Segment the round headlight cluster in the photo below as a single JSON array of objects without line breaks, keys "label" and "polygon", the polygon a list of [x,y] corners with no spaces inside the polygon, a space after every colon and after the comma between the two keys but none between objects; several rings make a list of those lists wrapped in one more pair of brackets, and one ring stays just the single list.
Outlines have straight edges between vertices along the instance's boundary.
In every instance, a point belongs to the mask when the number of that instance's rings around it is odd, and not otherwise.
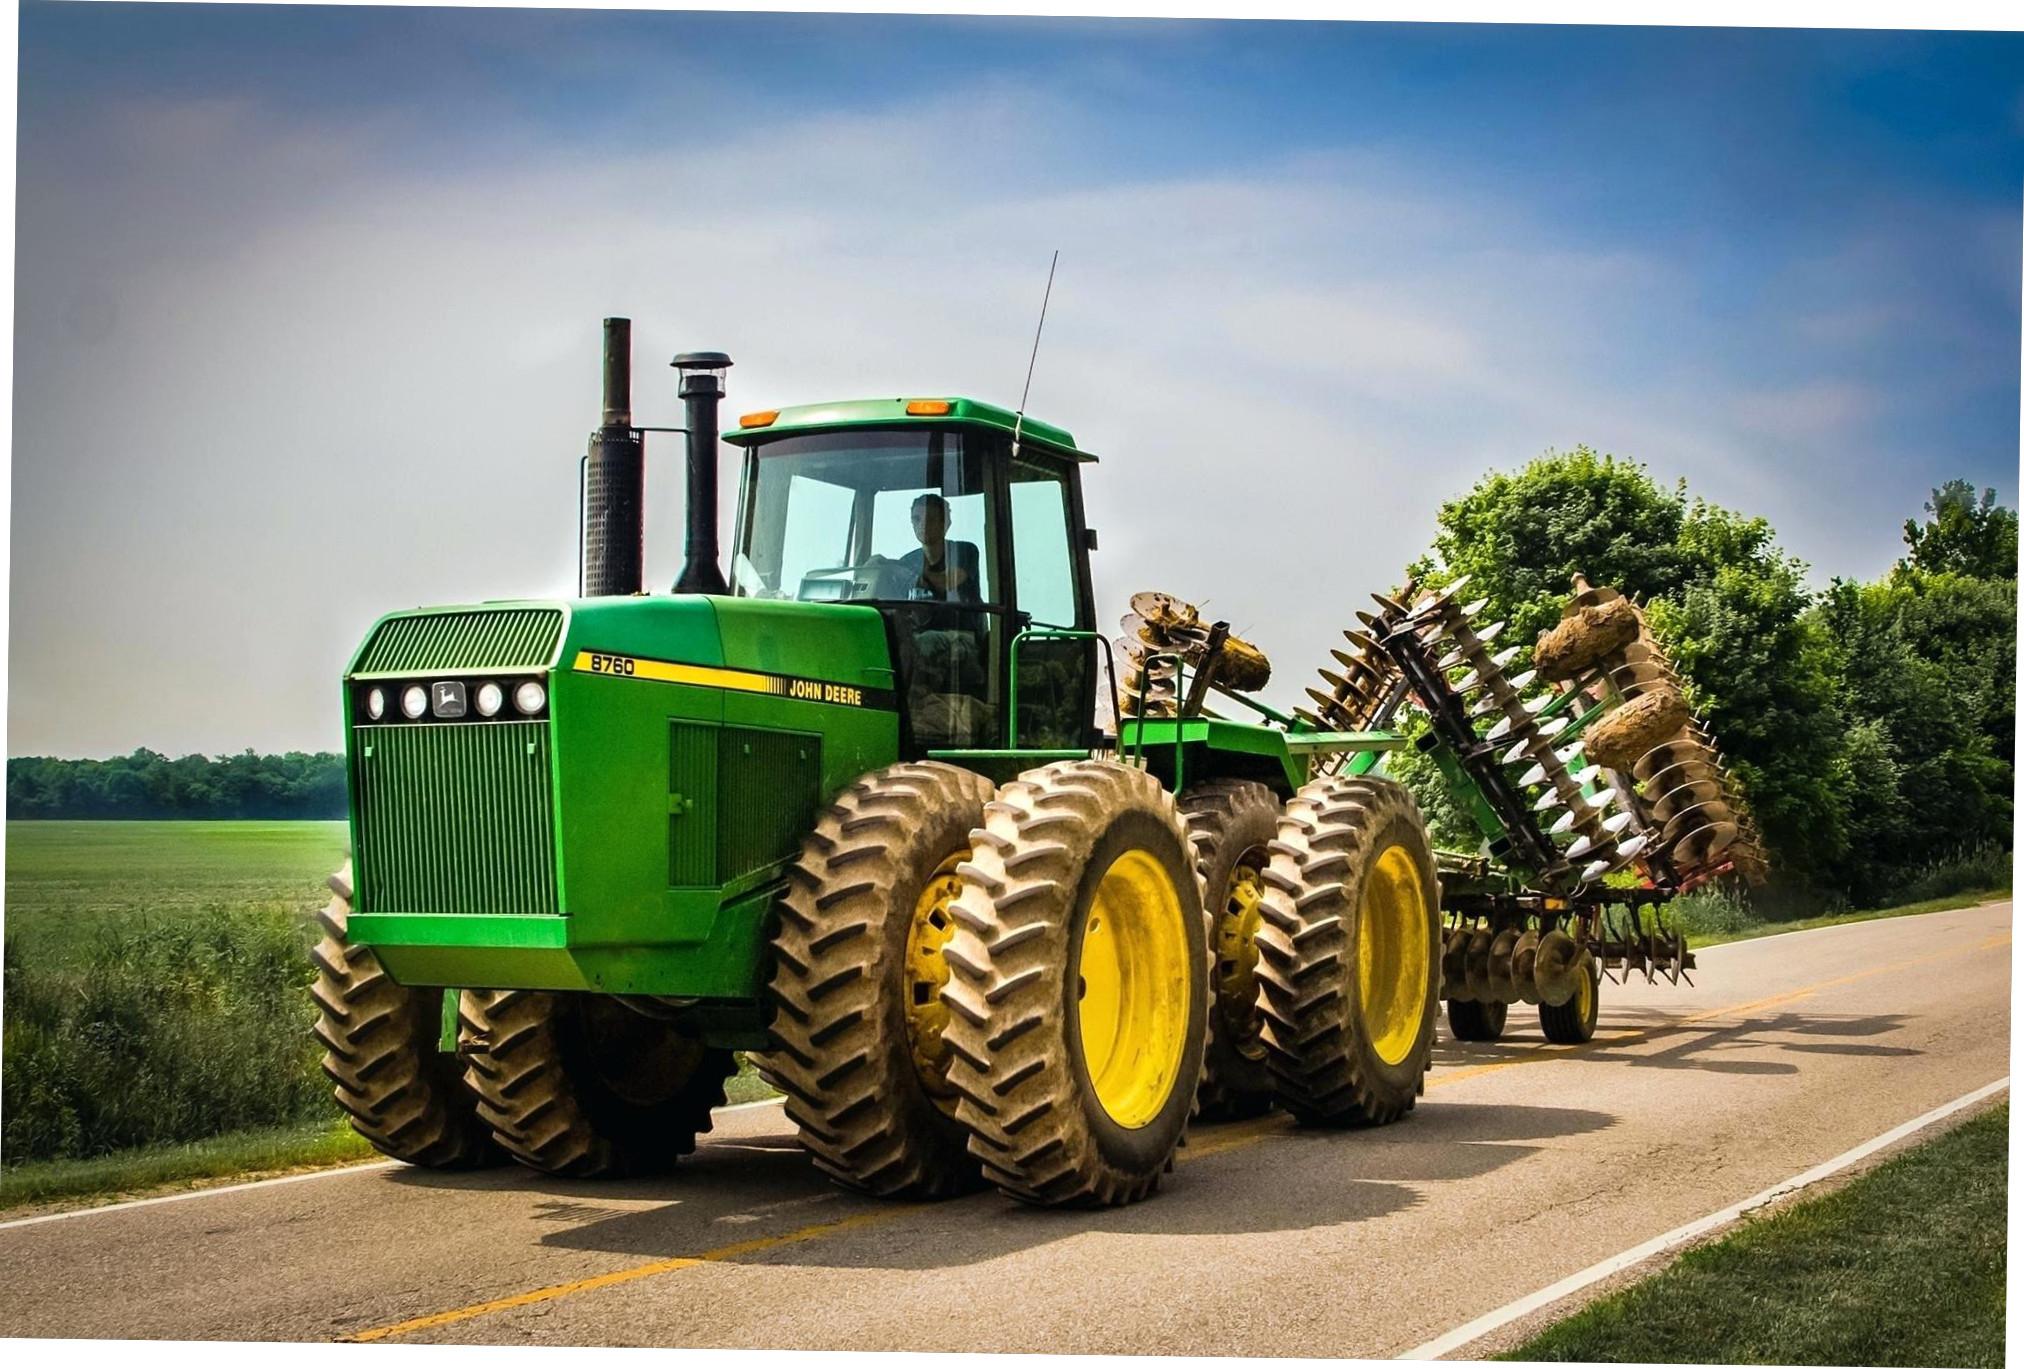
[{"label": "round headlight cluster", "polygon": [[457,681],[367,683],[363,693],[355,696],[358,720],[373,723],[409,721],[454,721],[466,717],[464,701],[468,696],[470,713],[474,719],[508,721],[516,718],[537,719],[544,713],[549,702],[544,678],[514,679],[480,679],[467,682]]}]

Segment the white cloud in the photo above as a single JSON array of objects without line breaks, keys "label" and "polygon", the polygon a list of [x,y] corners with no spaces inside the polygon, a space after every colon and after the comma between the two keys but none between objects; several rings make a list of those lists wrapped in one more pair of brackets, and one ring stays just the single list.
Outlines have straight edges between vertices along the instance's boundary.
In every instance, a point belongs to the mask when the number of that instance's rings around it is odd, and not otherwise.
[{"label": "white cloud", "polygon": [[[1076,112],[1004,86],[940,104],[768,130],[733,143],[595,160],[532,152],[507,167],[426,166],[402,157],[388,127],[277,131],[259,109],[221,102],[78,133],[119,154],[116,177],[66,148],[25,162],[17,413],[11,746],[14,753],[335,745],[341,662],[378,611],[420,602],[565,592],[573,585],[575,459],[595,418],[597,319],[611,312],[634,317],[641,421],[675,417],[668,354],[718,346],[735,355],[730,408],[903,391],[1016,399],[1048,251],[1064,250],[1032,404],[1105,458],[1088,476],[1104,626],[1141,587],[1207,598],[1281,662],[1280,698],[1291,700],[1370,590],[1388,588],[1431,537],[1435,508],[1486,468],[1584,440],[1713,478],[1713,492],[1768,479],[1734,429],[1705,384],[1639,373],[1651,328],[1692,305],[1663,264],[1615,251],[1588,252],[1520,212],[1386,159],[1353,155],[1260,164],[1245,173],[1104,182],[1071,173]],[[665,586],[679,562],[679,455],[666,439],[651,457],[650,575]]]}]

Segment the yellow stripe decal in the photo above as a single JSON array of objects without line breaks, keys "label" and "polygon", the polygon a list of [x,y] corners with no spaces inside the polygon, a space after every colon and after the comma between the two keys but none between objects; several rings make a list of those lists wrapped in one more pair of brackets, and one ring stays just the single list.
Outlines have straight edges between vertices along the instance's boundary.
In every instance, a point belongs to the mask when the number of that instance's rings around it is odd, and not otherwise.
[{"label": "yellow stripe decal", "polygon": [[581,649],[573,662],[574,672],[704,687],[855,707],[893,708],[891,691],[805,677],[771,674],[724,667],[682,663]]}]

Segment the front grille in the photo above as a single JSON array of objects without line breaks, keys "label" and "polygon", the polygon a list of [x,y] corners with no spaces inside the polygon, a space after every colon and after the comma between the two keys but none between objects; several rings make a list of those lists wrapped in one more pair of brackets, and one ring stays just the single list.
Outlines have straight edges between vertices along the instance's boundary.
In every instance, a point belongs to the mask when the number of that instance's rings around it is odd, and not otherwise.
[{"label": "front grille", "polygon": [[411,673],[450,670],[503,670],[540,668],[549,664],[561,635],[563,616],[558,608],[517,608],[469,610],[391,618],[380,624],[362,653],[354,673]]},{"label": "front grille", "polygon": [[558,912],[553,839],[549,728],[544,722],[430,724],[359,729],[355,735],[353,784],[358,825],[359,907],[363,912],[549,914]]}]

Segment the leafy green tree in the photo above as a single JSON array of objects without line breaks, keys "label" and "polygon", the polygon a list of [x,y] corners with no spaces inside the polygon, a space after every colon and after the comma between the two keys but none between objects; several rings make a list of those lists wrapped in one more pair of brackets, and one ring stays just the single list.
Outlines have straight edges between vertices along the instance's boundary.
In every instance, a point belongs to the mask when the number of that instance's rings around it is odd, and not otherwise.
[{"label": "leafy green tree", "polygon": [[330,753],[266,756],[250,751],[216,760],[195,754],[174,760],[144,748],[127,756],[104,760],[16,757],[7,762],[7,807],[9,817],[108,819],[143,818],[342,818],[346,812],[346,793],[343,757]]},{"label": "leafy green tree", "polygon": [[1954,573],[1985,580],[2016,580],[2018,569],[2019,520],[2017,512],[1996,504],[1994,488],[1984,488],[1978,501],[1973,485],[1965,479],[1952,479],[1933,491],[1923,510],[1930,516],[1922,523],[1913,518],[1904,523],[1904,539],[1910,551],[1899,567],[1928,572]]},{"label": "leafy green tree", "polygon": [[1432,549],[1411,569],[1430,584],[1469,574],[1469,596],[1489,599],[1484,617],[1507,620],[1505,641],[1529,643],[1557,621],[1576,573],[1637,598],[1689,685],[1690,701],[1712,727],[1763,829],[1775,870],[1792,879],[1829,882],[1847,847],[1836,779],[1845,728],[1836,703],[1831,645],[1821,627],[1808,621],[1804,565],[1780,551],[1769,523],[1688,496],[1684,483],[1661,487],[1640,464],[1583,448],[1543,455],[1515,473],[1495,472],[1441,508]]}]

